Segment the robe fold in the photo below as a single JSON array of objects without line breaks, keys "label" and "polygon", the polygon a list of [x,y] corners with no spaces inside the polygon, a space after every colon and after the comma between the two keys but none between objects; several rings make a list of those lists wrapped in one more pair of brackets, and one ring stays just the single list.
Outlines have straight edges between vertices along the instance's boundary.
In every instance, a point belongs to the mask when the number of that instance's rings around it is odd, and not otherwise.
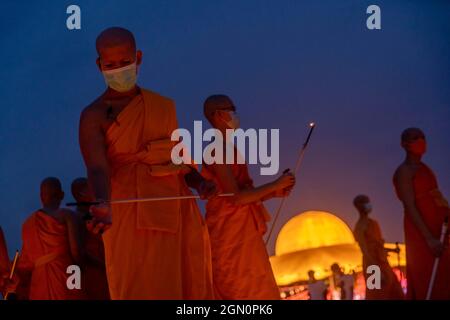
[{"label": "robe fold", "polygon": [[[359,235],[364,237],[366,245],[370,255],[375,261],[369,262],[379,266],[382,275],[381,288],[379,289],[370,289],[366,288],[366,300],[401,300],[405,298],[400,284],[387,259],[387,253],[384,247],[384,242],[379,224],[374,220],[369,218],[363,234]],[[367,257],[363,255],[363,270],[367,270],[369,263]],[[365,281],[371,274],[364,272]],[[356,236],[358,242],[358,235],[357,237]]]},{"label": "robe fold", "polygon": [[[208,200],[206,207],[206,221],[210,235],[215,295],[217,299],[235,300],[239,299],[272,300],[280,299],[280,293],[276,283],[270,263],[268,254],[262,237],[266,231],[266,223],[270,217],[261,202],[237,206],[230,203],[227,198],[219,197]],[[246,164],[232,164],[232,172],[240,190],[254,186],[249,176]],[[220,182],[213,176],[211,171],[205,167],[202,172],[205,177],[214,180],[221,189]]]},{"label": "robe fold", "polygon": [[[108,282],[112,299],[209,299],[213,297],[210,250],[207,229],[195,200],[176,200],[112,205],[112,227],[103,235]],[[171,151],[175,143],[170,140],[173,130],[178,129],[174,104],[171,100],[141,88],[140,93],[119,114],[116,120],[106,132],[107,155],[111,171],[111,199],[115,199],[191,195],[182,175],[178,170],[173,170]],[[165,165],[169,170],[161,170]]]},{"label": "robe fold", "polygon": [[[425,300],[435,258],[421,233],[407,213],[405,213],[404,218],[405,240],[407,264],[407,298],[417,300]],[[421,214],[423,221],[435,238],[440,239],[441,230],[444,220],[449,211],[448,204],[440,192],[438,188],[436,177],[430,168],[422,163],[413,178],[413,185],[415,197],[415,203],[417,208]],[[431,299],[446,300],[450,300],[450,247],[447,246],[440,258],[440,261],[432,292]],[[394,180],[394,184],[397,191],[398,188]],[[445,240],[448,241],[448,234]]]},{"label": "robe fold", "polygon": [[28,296],[29,300],[70,300],[83,298],[81,290],[74,289],[70,290],[67,286],[67,280],[70,275],[66,273],[68,266],[75,264],[70,252],[67,226],[61,223],[57,220],[41,211],[36,211],[24,223],[22,229],[22,235],[23,247],[18,262],[18,269],[27,270],[31,272],[31,277]]}]

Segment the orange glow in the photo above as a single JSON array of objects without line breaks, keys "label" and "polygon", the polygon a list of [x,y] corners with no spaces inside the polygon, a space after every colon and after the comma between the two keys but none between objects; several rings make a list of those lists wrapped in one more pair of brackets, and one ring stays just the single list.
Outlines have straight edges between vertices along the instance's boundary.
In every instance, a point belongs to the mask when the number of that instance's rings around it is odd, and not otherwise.
[{"label": "orange glow", "polygon": [[[292,218],[283,226],[276,241],[276,255],[269,258],[278,286],[285,286],[308,280],[308,270],[314,270],[316,279],[323,279],[331,275],[330,265],[336,262],[342,267],[345,273],[362,272],[362,253],[353,236],[352,232],[346,223],[331,213],[320,211],[307,211]],[[400,243],[400,266],[406,266],[405,246]],[[396,253],[389,253],[388,260],[392,267],[396,267],[399,261]],[[394,249],[396,244],[388,243],[384,247]]]},{"label": "orange glow", "polygon": [[321,211],[307,211],[290,219],[282,228],[277,238],[275,252],[277,256],[292,252],[328,246],[332,246],[344,244],[353,244],[355,241],[351,230],[343,221],[336,216],[327,212]]}]

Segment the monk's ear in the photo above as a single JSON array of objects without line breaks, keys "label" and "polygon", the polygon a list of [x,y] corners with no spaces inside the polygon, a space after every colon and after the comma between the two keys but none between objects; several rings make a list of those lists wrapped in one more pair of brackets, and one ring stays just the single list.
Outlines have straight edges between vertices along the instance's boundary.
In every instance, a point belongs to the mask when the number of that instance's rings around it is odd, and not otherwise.
[{"label": "monk's ear", "polygon": [[141,50],[137,50],[136,55],[136,64],[139,66],[142,62],[142,60],[143,54]]},{"label": "monk's ear", "polygon": [[101,66],[100,57],[99,56],[96,60],[96,63],[100,71],[102,71]]}]

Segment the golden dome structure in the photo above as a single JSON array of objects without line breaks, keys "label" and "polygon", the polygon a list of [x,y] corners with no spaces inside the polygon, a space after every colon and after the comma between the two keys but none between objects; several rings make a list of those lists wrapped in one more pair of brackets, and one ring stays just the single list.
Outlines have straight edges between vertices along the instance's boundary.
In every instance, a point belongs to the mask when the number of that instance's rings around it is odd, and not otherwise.
[{"label": "golden dome structure", "polygon": [[[338,263],[346,273],[354,272],[360,272],[362,268],[362,255],[359,247],[355,240],[352,232],[346,223],[336,216],[328,212],[320,211],[306,211],[290,219],[282,228],[277,238],[275,248],[275,256],[270,257],[272,267],[278,285],[283,286],[308,280],[308,270],[314,270],[317,279],[328,277],[331,273],[330,266],[334,263]],[[400,261],[401,266],[405,266],[405,245],[400,245],[401,252]],[[398,265],[397,254],[389,256],[389,261],[393,267]],[[386,247],[395,247],[395,244],[386,244]]]},{"label": "golden dome structure", "polygon": [[353,244],[355,241],[352,231],[343,221],[336,216],[330,213],[322,211],[307,211],[290,219],[282,228],[277,238],[276,243],[275,252],[277,256],[298,251],[329,246],[349,244]]}]

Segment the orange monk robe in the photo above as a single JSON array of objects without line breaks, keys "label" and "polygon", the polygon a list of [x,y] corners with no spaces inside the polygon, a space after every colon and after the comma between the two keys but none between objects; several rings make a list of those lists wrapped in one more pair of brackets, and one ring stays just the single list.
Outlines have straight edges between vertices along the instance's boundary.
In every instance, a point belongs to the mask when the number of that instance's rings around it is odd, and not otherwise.
[{"label": "orange monk robe", "polygon": [[[426,298],[429,283],[435,258],[431,252],[421,233],[415,225],[409,215],[405,213],[404,220],[406,253],[407,263],[407,284],[408,282],[407,297],[410,299],[422,300]],[[413,184],[415,196],[415,204],[419,211],[424,222],[435,238],[440,238],[441,230],[445,217],[449,211],[448,204],[439,191],[436,178],[434,174],[430,168],[424,164],[421,164],[420,168],[417,170],[413,179]],[[440,262],[435,280],[431,299],[439,299],[450,300],[450,248],[447,246],[440,258]]]},{"label": "orange monk robe", "polygon": [[83,297],[81,290],[75,289],[70,290],[67,286],[67,280],[70,275],[66,273],[68,266],[75,264],[70,252],[67,226],[61,223],[54,218],[41,211],[36,211],[24,223],[22,229],[22,237],[23,245],[21,255],[19,258],[18,267],[24,274],[27,271],[31,272],[31,276],[29,290],[29,300],[63,300],[82,299]]},{"label": "orange monk robe", "polygon": [[110,300],[104,257],[104,247],[102,237],[101,235],[92,233],[87,230],[85,222],[82,218],[84,213],[80,212],[76,212],[79,221],[80,231],[83,246],[86,257],[83,267],[82,274],[82,289],[87,300]]},{"label": "orange monk robe", "polygon": [[[5,275],[9,274],[11,266],[8,253],[6,242],[3,232],[2,228],[0,226],[0,277],[4,277]],[[4,290],[4,283],[3,278],[0,278],[0,294],[4,295],[5,294]]]},{"label": "orange monk robe", "polygon": [[[210,252],[207,229],[194,199],[112,205],[112,227],[103,235],[108,281],[112,299],[209,299],[213,297]],[[107,155],[111,169],[111,199],[192,195],[184,181],[184,176],[178,172],[171,162],[171,150],[174,143],[170,141],[171,134],[177,127],[175,108],[173,101],[141,88],[141,93],[130,102],[118,116],[106,133]]]},{"label": "orange monk robe", "polygon": [[[213,280],[216,298],[229,300],[240,299],[272,300],[280,299],[280,295],[269,260],[268,254],[262,237],[266,230],[266,223],[270,217],[261,202],[237,206],[231,204],[226,198],[216,197],[209,200],[206,207],[206,221],[210,235],[213,271]],[[246,164],[232,164],[232,173],[240,189],[253,187],[253,182],[249,176]],[[206,167],[202,173],[206,178],[215,179],[220,189],[220,183]]]},{"label": "orange monk robe", "polygon": [[[366,288],[366,300],[401,300],[405,298],[400,284],[387,259],[387,253],[384,247],[384,242],[379,225],[375,220],[369,218],[361,235],[356,232],[356,241],[360,236],[364,237],[365,242],[370,255],[375,261],[368,261],[367,257],[363,255],[363,270],[367,270],[369,263],[379,266],[382,274],[381,289],[370,289]],[[369,275],[364,271],[366,282]]]},{"label": "orange monk robe", "polygon": [[0,226],[0,276],[6,273],[9,273],[11,267],[7,248],[6,242],[2,228]]}]

